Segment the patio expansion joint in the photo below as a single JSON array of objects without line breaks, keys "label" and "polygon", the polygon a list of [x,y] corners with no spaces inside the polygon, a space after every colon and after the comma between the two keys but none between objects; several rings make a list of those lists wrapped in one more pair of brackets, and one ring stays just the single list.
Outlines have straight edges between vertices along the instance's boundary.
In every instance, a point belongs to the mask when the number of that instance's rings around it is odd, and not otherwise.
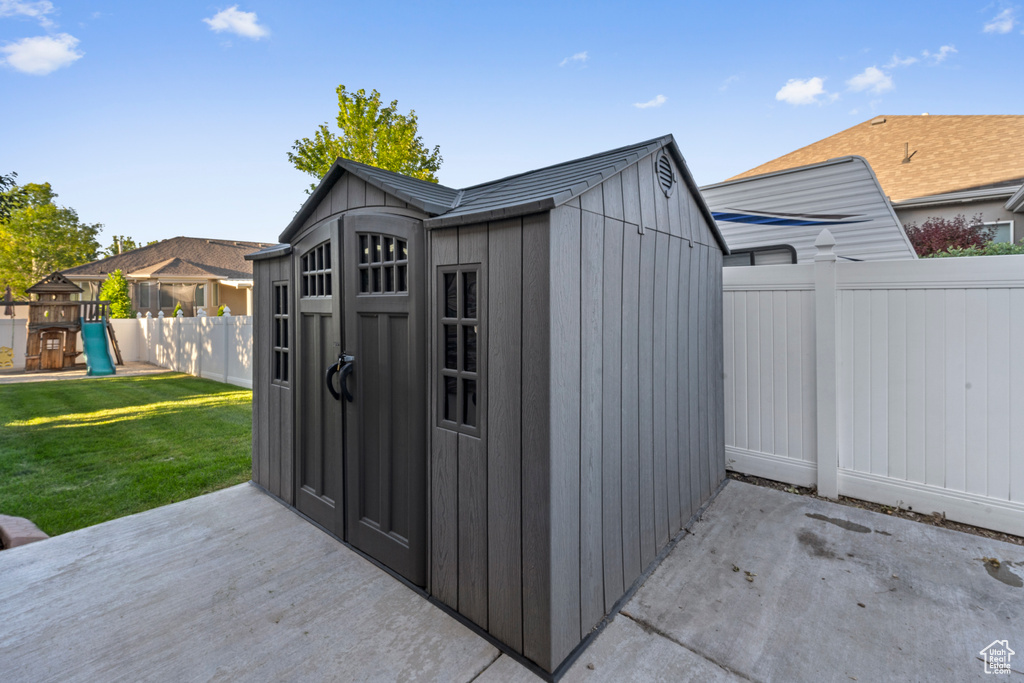
[{"label": "patio expansion joint", "polygon": [[665,639],[686,650],[710,662],[724,671],[732,675],[753,683],[759,683],[757,680],[739,671],[737,671],[719,662],[705,654],[688,646],[668,633],[654,625],[632,614],[624,608],[620,612],[621,615],[629,619],[638,625],[643,630]]},{"label": "patio expansion joint", "polygon": [[498,650],[494,655],[492,659],[467,681],[467,683],[472,683],[475,681],[489,669],[503,654],[501,650]]}]

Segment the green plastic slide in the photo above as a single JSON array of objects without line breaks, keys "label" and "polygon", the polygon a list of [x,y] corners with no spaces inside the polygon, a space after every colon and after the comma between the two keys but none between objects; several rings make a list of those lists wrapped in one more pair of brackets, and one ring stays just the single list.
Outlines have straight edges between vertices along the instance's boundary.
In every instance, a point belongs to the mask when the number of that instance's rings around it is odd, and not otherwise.
[{"label": "green plastic slide", "polygon": [[81,330],[87,367],[87,375],[93,376],[114,375],[115,370],[108,347],[105,326],[104,322],[82,322]]}]

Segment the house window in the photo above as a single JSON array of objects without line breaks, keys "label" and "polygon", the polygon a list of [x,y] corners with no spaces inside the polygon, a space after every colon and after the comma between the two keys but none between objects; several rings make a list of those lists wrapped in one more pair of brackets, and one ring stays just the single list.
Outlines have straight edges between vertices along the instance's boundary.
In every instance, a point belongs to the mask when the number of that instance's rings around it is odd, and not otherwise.
[{"label": "house window", "polygon": [[438,360],[440,379],[439,385],[438,418],[440,426],[476,436],[480,434],[482,397],[483,356],[481,352],[481,331],[482,308],[485,300],[481,287],[479,265],[469,267],[443,268],[439,273],[439,306],[440,316],[438,329],[440,354]]},{"label": "house window", "polygon": [[159,294],[159,302],[160,308],[167,309],[174,309],[178,303],[182,304],[183,308],[191,308],[194,302],[195,285],[191,284],[177,283],[173,284],[169,283],[160,283],[158,288]]},{"label": "house window", "polygon": [[175,304],[172,288],[172,285],[168,284],[159,284],[158,288],[159,308],[173,308]]},{"label": "house window", "polygon": [[288,302],[288,285],[284,283],[273,283],[273,382],[279,384],[287,384],[289,380],[289,325]]},{"label": "house window", "polygon": [[359,234],[358,264],[359,294],[399,294],[408,292],[408,246],[406,241],[395,237],[376,234]]},{"label": "house window", "polygon": [[332,296],[332,278],[330,242],[326,242],[314,247],[300,258],[300,272],[301,294],[303,298],[321,297]]},{"label": "house window", "polygon": [[138,308],[143,309],[147,309],[151,307],[151,284],[148,282],[137,283],[138,291]]},{"label": "house window", "polygon": [[195,293],[195,300],[194,302],[196,306],[205,306],[205,284],[200,284],[196,286]]},{"label": "house window", "polygon": [[1005,221],[987,222],[983,224],[985,229],[993,230],[993,243],[1015,243],[1013,227],[1013,220]]}]

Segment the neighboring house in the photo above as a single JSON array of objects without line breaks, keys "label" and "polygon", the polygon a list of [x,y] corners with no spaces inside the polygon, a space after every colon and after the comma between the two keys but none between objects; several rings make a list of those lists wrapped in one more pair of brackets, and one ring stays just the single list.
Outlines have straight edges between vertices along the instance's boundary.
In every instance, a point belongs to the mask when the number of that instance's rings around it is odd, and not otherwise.
[{"label": "neighboring house", "polygon": [[175,237],[117,255],[61,271],[65,276],[83,289],[82,299],[97,299],[103,282],[112,271],[119,269],[129,282],[133,308],[144,315],[150,312],[155,318],[161,310],[168,317],[179,302],[186,316],[193,316],[199,307],[214,315],[220,305],[228,305],[233,315],[248,315],[251,311],[252,287],[252,264],[244,259],[245,254],[270,245],[262,243],[183,237]]},{"label": "neighboring house", "polygon": [[816,164],[759,175],[702,187],[701,192],[732,252],[725,260],[725,265],[764,265],[812,261],[817,251],[813,243],[824,228],[829,229],[837,241],[835,252],[839,257],[852,260],[879,260],[916,259],[917,255],[867,161],[860,156],[847,156]]},{"label": "neighboring house", "polygon": [[918,116],[879,116],[756,167],[729,179],[734,180],[822,162],[841,156],[858,155],[867,159],[903,225],[920,224],[934,216],[950,218],[962,213],[969,219],[981,213],[982,221],[996,230],[995,241],[1024,242],[1024,157],[1019,146],[1024,138],[1024,115],[933,116],[925,114]]}]

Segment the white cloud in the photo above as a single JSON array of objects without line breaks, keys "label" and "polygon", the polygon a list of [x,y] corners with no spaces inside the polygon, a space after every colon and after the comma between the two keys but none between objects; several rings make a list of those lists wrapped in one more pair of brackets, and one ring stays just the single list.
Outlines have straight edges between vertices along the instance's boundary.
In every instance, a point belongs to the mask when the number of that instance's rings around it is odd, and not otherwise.
[{"label": "white cloud", "polygon": [[900,58],[898,54],[894,54],[892,58],[883,68],[890,69],[900,67],[909,66],[920,61],[915,57]]},{"label": "white cloud", "polygon": [[216,13],[213,17],[202,19],[215,32],[227,32],[253,39],[259,39],[268,35],[270,31],[264,26],[259,24],[256,12],[246,12],[238,10],[238,4]]},{"label": "white cloud", "polygon": [[832,101],[838,96],[828,94],[823,87],[823,79],[819,77],[813,77],[805,80],[799,79],[791,79],[776,93],[775,100],[786,102],[793,105],[822,104],[818,97],[825,97]]},{"label": "white cloud", "polygon": [[958,53],[954,46],[950,45],[942,45],[937,53],[932,53],[927,50],[922,51],[922,56],[926,59],[930,59],[935,64],[941,63],[951,54]]},{"label": "white cloud", "polygon": [[0,17],[5,17],[22,16],[35,19],[44,27],[50,27],[54,24],[46,15],[54,13],[55,9],[52,3],[48,0],[38,0],[34,1],[28,0],[0,0]]},{"label": "white cloud", "polygon": [[740,80],[740,75],[732,75],[724,80],[718,89],[721,93],[725,91],[731,86],[731,84]]},{"label": "white cloud", "polygon": [[80,41],[69,34],[63,33],[55,36],[46,36],[27,38],[0,47],[0,52],[6,55],[3,62],[15,70],[34,75],[45,75],[69,65],[84,55],[74,49]]},{"label": "white cloud", "polygon": [[863,72],[846,81],[848,88],[853,91],[860,92],[866,90],[874,94],[881,94],[894,88],[892,78],[876,67],[872,66],[866,68]]},{"label": "white cloud", "polygon": [[986,33],[1006,34],[1012,31],[1016,23],[1015,12],[1013,8],[1006,8],[998,14],[990,21],[985,24],[983,30]]},{"label": "white cloud", "polygon": [[664,95],[660,94],[654,98],[646,102],[640,103],[634,103],[634,107],[641,109],[661,107],[667,100],[667,99]]},{"label": "white cloud", "polygon": [[567,57],[561,61],[560,66],[563,67],[573,63],[584,64],[588,59],[588,51],[583,51]]}]

